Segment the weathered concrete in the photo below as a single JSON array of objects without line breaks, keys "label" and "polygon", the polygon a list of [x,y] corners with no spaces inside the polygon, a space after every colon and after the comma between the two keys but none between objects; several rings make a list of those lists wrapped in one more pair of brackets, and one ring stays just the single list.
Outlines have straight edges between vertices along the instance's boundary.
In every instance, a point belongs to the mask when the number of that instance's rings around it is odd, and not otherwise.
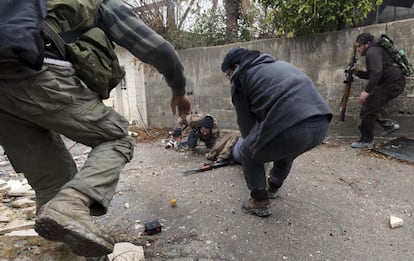
[{"label": "weathered concrete", "polygon": [[[337,117],[344,86],[344,70],[349,61],[353,44],[357,35],[362,32],[370,32],[378,37],[382,33],[388,34],[408,55],[414,58],[414,19],[400,21],[387,23],[329,33],[318,34],[288,39],[280,38],[213,47],[187,49],[178,51],[184,65],[187,79],[187,91],[193,102],[193,111],[202,111],[211,113],[216,116],[221,126],[226,129],[237,129],[234,110],[231,103],[229,85],[220,69],[220,65],[225,54],[231,47],[240,46],[255,49],[270,53],[279,58],[290,62],[306,72],[326,99]],[[139,101],[145,102],[146,106],[140,105],[139,110],[145,113],[145,118],[128,118],[132,120],[137,120],[150,127],[169,127],[174,126],[175,119],[172,114],[169,105],[171,94],[167,88],[164,79],[148,65],[140,67],[139,74],[145,75],[145,79],[135,86],[142,89],[136,92],[146,95],[144,100]],[[401,134],[410,135],[414,132],[413,124],[414,104],[414,77],[408,77],[406,91],[399,97],[388,105],[388,109],[392,116],[399,119],[402,125]],[[359,93],[367,82],[355,77],[348,105],[346,123],[338,122],[336,116],[330,130],[334,135],[347,136],[355,134],[360,105],[358,99]],[[358,59],[358,67],[364,68],[363,59]],[[130,111],[134,109],[135,104],[130,107]],[[134,65],[138,60],[133,60]]]}]

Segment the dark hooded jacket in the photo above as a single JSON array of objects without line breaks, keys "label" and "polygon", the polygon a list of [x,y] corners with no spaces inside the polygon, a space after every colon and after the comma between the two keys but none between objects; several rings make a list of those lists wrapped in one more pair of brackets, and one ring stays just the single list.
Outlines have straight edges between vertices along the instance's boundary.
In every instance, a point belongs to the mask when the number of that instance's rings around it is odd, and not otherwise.
[{"label": "dark hooded jacket", "polygon": [[245,141],[243,146],[248,146],[252,152],[254,154],[269,143],[272,139],[290,127],[310,117],[320,115],[326,115],[330,121],[332,117],[332,113],[325,101],[319,93],[310,78],[293,65],[286,62],[277,60],[273,57],[267,54],[252,51],[241,59],[239,66],[235,69],[231,80],[232,84],[231,91],[232,101],[236,111],[238,124],[241,134]]}]

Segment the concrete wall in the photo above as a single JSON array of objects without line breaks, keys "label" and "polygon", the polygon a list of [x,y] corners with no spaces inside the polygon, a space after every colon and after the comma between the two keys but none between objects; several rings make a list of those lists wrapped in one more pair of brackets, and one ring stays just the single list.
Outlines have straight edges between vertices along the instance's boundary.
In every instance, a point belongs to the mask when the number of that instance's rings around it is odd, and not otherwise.
[{"label": "concrete wall", "polygon": [[[385,33],[397,42],[397,46],[405,50],[409,57],[414,58],[414,19],[406,20],[329,33],[325,33],[289,39],[269,39],[251,42],[213,47],[186,49],[178,52],[184,65],[187,79],[187,92],[193,103],[193,112],[207,112],[216,116],[221,127],[225,129],[237,129],[234,109],[231,103],[229,83],[220,69],[221,62],[228,50],[236,46],[259,50],[269,53],[282,60],[288,61],[301,69],[312,79],[322,95],[326,99],[335,115],[334,119],[331,125],[331,134],[341,136],[358,135],[357,127],[360,107],[358,97],[366,81],[356,78],[352,86],[352,90],[349,100],[345,122],[338,122],[338,110],[344,87],[344,70],[349,61],[352,50],[352,45],[360,32],[369,32],[376,36]],[[169,105],[171,94],[163,78],[150,66],[146,65],[139,71],[145,75],[145,80],[141,82],[142,86],[136,88],[144,88],[146,101],[147,127],[174,127],[175,118],[171,112]],[[402,95],[391,102],[387,108],[393,117],[399,119],[405,133],[410,135],[414,133],[413,121],[414,113],[414,78],[408,76],[406,90]],[[364,68],[364,58],[358,57],[358,67]]]}]

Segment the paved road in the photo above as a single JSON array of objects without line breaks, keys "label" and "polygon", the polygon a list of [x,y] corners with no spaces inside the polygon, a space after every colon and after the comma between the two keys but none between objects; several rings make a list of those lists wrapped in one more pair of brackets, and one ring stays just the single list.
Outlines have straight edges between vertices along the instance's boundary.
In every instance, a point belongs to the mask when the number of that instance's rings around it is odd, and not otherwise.
[{"label": "paved road", "polygon": [[[249,196],[239,164],[188,176],[183,176],[182,171],[199,166],[204,163],[203,150],[178,152],[164,149],[164,143],[158,142],[137,144],[134,159],[123,170],[117,193],[113,200],[108,214],[97,219],[98,224],[112,234],[118,242],[127,241],[144,247],[147,260],[414,260],[414,197],[412,192],[414,185],[414,165],[387,158],[367,151],[356,150],[349,147],[350,140],[329,140],[323,145],[301,156],[296,160],[291,173],[276,199],[272,201],[273,214],[268,218],[261,218],[243,213],[240,208],[241,202]],[[79,166],[83,164],[87,148],[69,141],[68,145]],[[142,234],[144,223],[157,219],[162,225],[162,232],[151,236]],[[39,258],[38,248],[21,248],[22,260],[32,260],[28,256]],[[404,227],[391,229],[389,223],[390,214],[404,219]],[[11,165],[1,168],[2,177],[6,177]],[[169,204],[171,197],[177,200],[176,208],[172,208]],[[42,256],[53,256],[44,252]],[[50,246],[48,251],[55,251]]]},{"label": "paved road", "polygon": [[[273,214],[268,218],[261,218],[243,213],[240,208],[241,202],[249,196],[242,174],[240,166],[236,165],[188,176],[182,175],[182,171],[204,164],[203,150],[196,152],[191,151],[179,152],[164,149],[162,142],[138,144],[133,161],[124,168],[119,186],[119,192],[114,199],[108,215],[99,219],[99,223],[108,227],[118,240],[144,245],[147,260],[414,260],[414,197],[412,192],[414,185],[414,165],[366,152],[349,148],[349,141],[333,140],[299,157],[278,197],[272,201]],[[143,223],[158,219],[162,225],[162,233],[152,236],[140,235]],[[391,229],[389,223],[390,215],[398,216],[405,222],[403,227]],[[177,206],[171,209],[169,202],[171,198],[177,199]]]}]

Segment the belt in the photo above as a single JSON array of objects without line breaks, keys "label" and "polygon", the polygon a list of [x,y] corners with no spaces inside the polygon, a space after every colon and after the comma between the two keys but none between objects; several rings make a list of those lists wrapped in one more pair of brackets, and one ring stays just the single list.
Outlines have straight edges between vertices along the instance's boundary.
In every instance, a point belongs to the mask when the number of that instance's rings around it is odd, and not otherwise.
[{"label": "belt", "polygon": [[44,63],[49,64],[65,67],[70,67],[72,68],[73,66],[71,62],[63,60],[56,59],[52,58],[46,57],[44,59]]}]

